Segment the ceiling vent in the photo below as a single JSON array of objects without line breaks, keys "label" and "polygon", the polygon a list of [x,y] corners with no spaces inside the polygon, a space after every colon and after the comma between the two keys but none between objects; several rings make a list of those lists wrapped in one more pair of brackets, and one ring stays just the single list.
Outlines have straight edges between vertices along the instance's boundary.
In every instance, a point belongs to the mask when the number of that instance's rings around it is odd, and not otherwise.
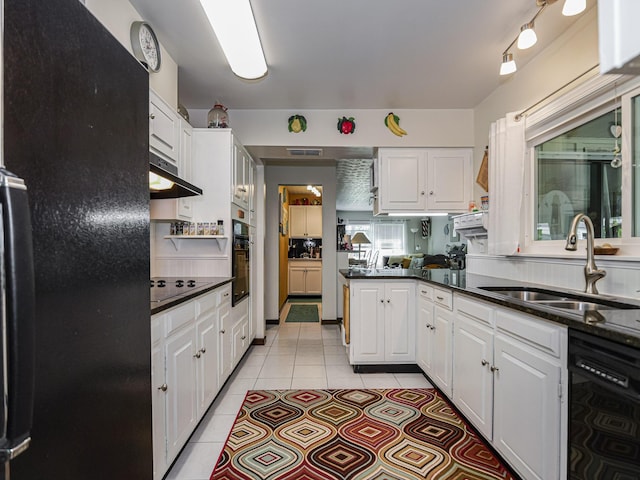
[{"label": "ceiling vent", "polygon": [[322,149],[318,148],[287,148],[288,154],[291,156],[307,156],[318,157],[322,156]]}]

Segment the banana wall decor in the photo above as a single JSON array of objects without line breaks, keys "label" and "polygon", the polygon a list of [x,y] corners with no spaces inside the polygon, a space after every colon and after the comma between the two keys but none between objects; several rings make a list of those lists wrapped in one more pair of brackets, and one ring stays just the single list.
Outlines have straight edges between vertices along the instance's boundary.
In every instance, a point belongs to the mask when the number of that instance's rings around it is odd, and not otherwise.
[{"label": "banana wall decor", "polygon": [[398,116],[393,114],[391,111],[384,119],[385,126],[394,134],[400,137],[407,135],[407,132],[399,126],[400,120]]}]

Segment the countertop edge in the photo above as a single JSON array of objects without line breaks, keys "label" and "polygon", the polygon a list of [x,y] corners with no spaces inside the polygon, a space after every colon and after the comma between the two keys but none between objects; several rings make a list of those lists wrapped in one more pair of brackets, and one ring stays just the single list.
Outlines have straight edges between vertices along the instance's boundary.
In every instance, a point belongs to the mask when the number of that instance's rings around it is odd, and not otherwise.
[{"label": "countertop edge", "polygon": [[155,315],[193,299],[232,282],[234,277],[220,277],[222,278],[218,281],[213,282],[202,288],[177,297],[172,297],[171,299],[161,302],[157,305],[151,308],[151,316]]}]

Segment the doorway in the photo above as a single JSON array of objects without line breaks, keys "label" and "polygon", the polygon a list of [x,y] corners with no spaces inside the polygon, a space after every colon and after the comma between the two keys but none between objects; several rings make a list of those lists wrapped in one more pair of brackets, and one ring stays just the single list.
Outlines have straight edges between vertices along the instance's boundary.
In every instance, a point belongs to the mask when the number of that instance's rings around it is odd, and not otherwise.
[{"label": "doorway", "polygon": [[321,315],[322,284],[322,185],[278,185],[279,209],[280,207],[278,228],[279,234],[279,299],[280,321],[284,322],[293,305],[317,305]]}]

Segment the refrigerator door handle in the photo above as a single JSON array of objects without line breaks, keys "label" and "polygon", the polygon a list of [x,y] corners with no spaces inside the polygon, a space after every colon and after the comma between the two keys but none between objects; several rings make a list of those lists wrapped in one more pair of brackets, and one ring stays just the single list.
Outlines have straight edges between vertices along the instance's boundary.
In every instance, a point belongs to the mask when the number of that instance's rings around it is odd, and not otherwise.
[{"label": "refrigerator door handle", "polygon": [[2,273],[2,312],[0,316],[2,321],[1,341],[0,345],[2,366],[0,371],[2,396],[0,408],[0,461],[8,461],[24,451],[29,446],[33,415],[35,367],[35,285],[31,221],[26,187],[24,181],[0,167],[0,215],[2,219],[0,235],[0,246]]}]

